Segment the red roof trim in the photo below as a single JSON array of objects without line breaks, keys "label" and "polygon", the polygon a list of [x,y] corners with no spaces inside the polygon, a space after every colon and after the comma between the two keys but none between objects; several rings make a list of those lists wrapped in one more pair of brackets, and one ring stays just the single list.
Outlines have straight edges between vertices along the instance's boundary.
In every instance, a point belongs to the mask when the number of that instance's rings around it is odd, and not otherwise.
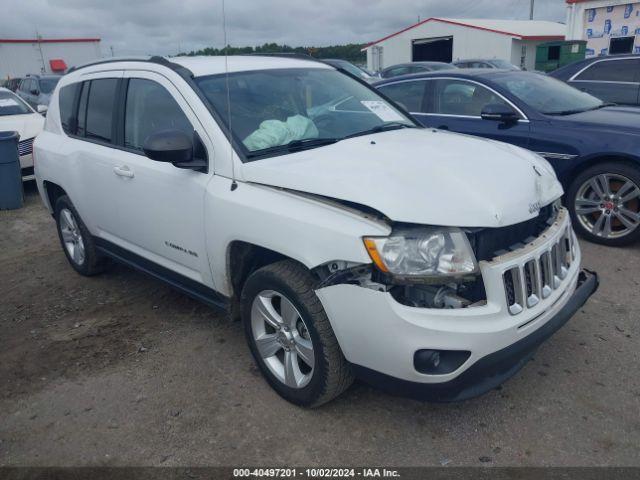
[{"label": "red roof trim", "polygon": [[582,3],[587,2],[592,0],[566,0],[566,3],[569,4]]},{"label": "red roof trim", "polygon": [[63,38],[59,39],[0,39],[0,43],[67,43],[90,42],[99,42],[102,40],[99,38]]},{"label": "red roof trim", "polygon": [[363,48],[364,49],[398,35],[416,27],[431,21],[436,21],[459,26],[463,26],[484,31],[515,37],[525,40],[561,40],[565,38],[563,35],[535,36],[524,36],[519,34],[483,27],[473,25],[439,18],[432,17],[408,27],[402,30],[370,43]]}]

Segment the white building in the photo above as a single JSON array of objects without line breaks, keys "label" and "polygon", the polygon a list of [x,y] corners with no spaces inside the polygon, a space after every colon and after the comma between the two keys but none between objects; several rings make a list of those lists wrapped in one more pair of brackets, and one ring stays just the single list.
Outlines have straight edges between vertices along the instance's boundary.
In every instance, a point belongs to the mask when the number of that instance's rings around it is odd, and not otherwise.
[{"label": "white building", "polygon": [[0,39],[0,79],[4,79],[16,77],[22,77],[28,74],[53,73],[63,73],[69,67],[96,59],[101,57],[100,44],[100,38],[78,38],[48,39],[41,38],[37,39]]},{"label": "white building", "polygon": [[402,30],[375,41],[366,46],[368,68],[375,71],[396,64],[414,61],[437,61],[450,62],[457,59],[476,58],[500,58],[530,70],[534,70],[537,45],[549,41],[565,39],[565,25],[547,21],[471,19],[430,18]]},{"label": "white building", "polygon": [[611,54],[640,53],[640,40],[635,38],[640,32],[640,2],[632,2],[621,0],[566,0],[567,6],[567,39],[576,40],[587,40],[586,57]]}]

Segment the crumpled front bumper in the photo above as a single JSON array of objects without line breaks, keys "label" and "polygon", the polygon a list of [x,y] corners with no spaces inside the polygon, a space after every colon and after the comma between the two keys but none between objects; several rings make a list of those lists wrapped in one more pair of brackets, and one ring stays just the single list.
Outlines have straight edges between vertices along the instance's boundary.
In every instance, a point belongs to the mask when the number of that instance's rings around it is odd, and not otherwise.
[{"label": "crumpled front bumper", "polygon": [[[487,296],[487,304],[459,309],[438,309],[418,308],[400,304],[389,293],[353,285],[342,284],[321,288],[316,291],[324,307],[345,357],[362,378],[386,388],[405,394],[439,401],[460,400],[478,395],[496,386],[519,370],[537,346],[564,324],[598,287],[597,275],[581,270],[581,251],[571,227],[568,212],[562,208],[555,222],[536,239],[517,250],[479,263]],[[469,352],[465,361],[444,373],[428,373],[416,363],[416,352],[421,351]],[[505,277],[511,272],[519,272],[521,287],[524,281],[523,273],[532,263],[536,265],[536,291],[540,296],[517,295],[523,306],[513,309],[513,295],[509,295]],[[551,278],[541,274],[543,262]],[[559,261],[547,261],[552,257]]]},{"label": "crumpled front bumper", "polygon": [[576,289],[567,303],[549,320],[539,329],[510,346],[483,357],[454,379],[443,383],[426,384],[402,380],[358,365],[354,365],[355,373],[363,380],[391,393],[434,402],[450,402],[466,400],[481,395],[498,386],[518,372],[531,358],[538,347],[558,330],[582,307],[590,296],[597,290],[599,283],[597,274],[583,269],[579,275]]}]

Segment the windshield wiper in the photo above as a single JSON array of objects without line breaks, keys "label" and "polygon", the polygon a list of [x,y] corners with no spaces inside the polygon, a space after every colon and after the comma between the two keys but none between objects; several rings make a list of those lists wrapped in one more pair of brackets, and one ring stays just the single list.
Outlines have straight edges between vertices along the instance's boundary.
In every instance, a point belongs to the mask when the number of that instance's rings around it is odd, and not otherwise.
[{"label": "windshield wiper", "polygon": [[341,139],[335,138],[309,138],[311,139],[293,140],[287,144],[270,147],[254,151],[247,154],[247,158],[255,158],[269,155],[275,153],[289,152],[289,153],[306,150],[336,143]]},{"label": "windshield wiper", "polygon": [[417,126],[401,122],[388,122],[374,127],[370,129],[345,136],[344,139],[346,139],[365,135],[377,133],[405,128],[418,128]]}]

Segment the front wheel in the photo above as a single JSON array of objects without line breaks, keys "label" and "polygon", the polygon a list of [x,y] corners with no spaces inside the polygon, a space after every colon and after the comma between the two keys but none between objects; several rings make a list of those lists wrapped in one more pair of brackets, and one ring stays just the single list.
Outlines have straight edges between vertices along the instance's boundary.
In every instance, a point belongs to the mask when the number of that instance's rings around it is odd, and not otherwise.
[{"label": "front wheel", "polygon": [[285,399],[300,406],[314,407],[330,401],[344,391],[354,381],[351,370],[341,351],[324,309],[313,289],[314,279],[308,270],[294,261],[283,261],[258,269],[247,281],[242,293],[242,319],[248,344],[258,366],[270,385]]},{"label": "front wheel", "polygon": [[587,240],[609,246],[620,246],[633,243],[640,240],[640,170],[628,164],[611,162],[597,165],[586,170],[577,176],[569,188],[567,195],[567,205],[570,211],[574,227],[577,233]]}]

